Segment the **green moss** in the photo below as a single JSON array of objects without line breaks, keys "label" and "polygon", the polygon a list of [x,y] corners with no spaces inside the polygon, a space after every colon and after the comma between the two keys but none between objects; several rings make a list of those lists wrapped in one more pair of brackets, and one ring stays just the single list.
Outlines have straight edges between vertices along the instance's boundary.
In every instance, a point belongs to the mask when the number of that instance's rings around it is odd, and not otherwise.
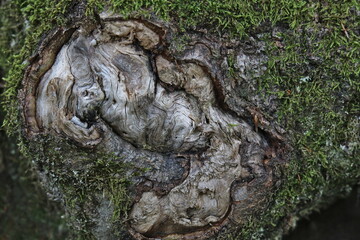
[{"label": "green moss", "polygon": [[[277,95],[279,107],[275,117],[295,137],[291,139],[294,149],[299,149],[294,154],[283,176],[288,176],[279,190],[271,198],[276,200],[267,213],[251,220],[237,233],[244,239],[264,238],[268,232],[290,226],[279,226],[279,220],[286,218],[289,225],[297,218],[322,205],[324,201],[346,192],[359,178],[360,168],[358,159],[359,153],[359,105],[360,99],[359,64],[360,42],[358,30],[360,4],[358,0],[328,1],[282,0],[238,0],[234,1],[204,0],[200,6],[199,1],[185,0],[89,0],[86,13],[90,18],[95,13],[102,10],[108,2],[113,10],[126,16],[141,16],[150,17],[154,15],[161,19],[176,22],[180,30],[185,31],[204,28],[213,33],[236,38],[242,38],[260,32],[264,32],[263,37],[268,44],[268,73],[260,79],[260,93]],[[23,46],[19,52],[12,56],[9,51],[0,63],[3,67],[12,65],[6,77],[7,89],[3,96],[3,104],[7,111],[7,118],[4,123],[9,133],[19,133],[20,127],[16,96],[26,63],[26,59],[32,54],[41,36],[55,26],[66,24],[66,10],[72,5],[70,0],[17,0],[11,2],[12,13],[1,15],[1,26],[6,33],[1,40],[0,50],[8,49],[14,32],[22,28],[25,33],[17,36],[26,40],[16,40]],[[284,28],[275,36],[263,30],[266,23]],[[28,20],[27,28],[23,28],[22,24],[12,28],[7,19]],[[106,185],[115,186],[120,179],[106,178]],[[68,201],[85,198],[80,193]],[[112,194],[124,194],[121,188]],[[232,59],[228,58],[230,67]],[[73,192],[77,189],[69,189]]]},{"label": "green moss", "polygon": [[[6,118],[3,123],[6,128],[8,135],[12,135],[15,133],[19,133],[20,127],[17,97],[17,91],[20,85],[27,62],[27,60],[33,53],[42,35],[53,28],[56,25],[61,25],[65,24],[64,14],[71,2],[70,0],[52,1],[24,0],[14,0],[3,5],[1,16],[1,26],[4,33],[5,39],[1,41],[0,52],[5,53],[1,59],[0,63],[6,62],[3,66],[10,69],[4,78],[7,87],[5,92],[2,95],[2,103],[7,113]],[[14,36],[14,26],[18,32]],[[16,47],[11,47],[13,41]]]},{"label": "green moss", "polygon": [[27,151],[31,152],[33,159],[37,166],[42,166],[38,171],[43,172],[47,178],[46,182],[49,192],[54,189],[53,194],[60,194],[66,208],[68,220],[75,239],[94,239],[93,233],[87,231],[95,224],[93,220],[98,214],[96,211],[100,209],[100,204],[103,204],[104,199],[108,199],[107,208],[112,207],[112,214],[108,217],[107,221],[117,223],[112,230],[115,234],[122,231],[122,227],[127,218],[127,213],[131,203],[131,199],[129,189],[130,184],[129,179],[146,170],[135,168],[131,163],[123,163],[121,157],[87,149],[80,149],[67,141],[54,137],[48,136],[44,136],[40,139],[27,144]]},{"label": "green moss", "polygon": [[[260,78],[260,92],[266,96],[271,95],[277,96],[278,109],[274,116],[280,124],[286,128],[292,137],[291,141],[294,151],[288,166],[283,173],[287,178],[271,198],[273,202],[268,211],[252,218],[235,233],[226,235],[217,239],[270,239],[280,236],[283,231],[295,226],[298,218],[308,215],[310,212],[326,206],[339,197],[347,195],[354,184],[358,183],[360,175],[359,149],[360,145],[360,122],[359,118],[360,102],[360,75],[359,70],[360,60],[360,37],[357,29],[360,18],[356,12],[360,9],[359,2],[349,1],[338,3],[334,1],[324,6],[314,1],[310,7],[307,3],[303,9],[304,16],[300,18],[279,19],[280,26],[277,34],[271,33],[265,33],[262,40],[267,42],[269,59],[267,73]],[[312,13],[313,18],[306,18]]]},{"label": "green moss", "polygon": [[[360,174],[359,149],[360,123],[359,119],[360,99],[359,65],[360,53],[360,37],[356,31],[360,19],[356,14],[355,9],[360,10],[359,2],[347,1],[343,5],[335,2],[331,3],[322,10],[318,9],[316,13],[319,23],[315,21],[301,22],[295,25],[287,21],[296,31],[286,30],[276,37],[268,35],[264,37],[268,43],[269,60],[267,74],[261,78],[262,93],[277,95],[279,107],[276,113],[277,119],[290,133],[294,152],[288,167],[284,173],[287,178],[283,185],[273,197],[275,203],[266,214],[257,218],[254,226],[252,221],[238,233],[246,239],[254,235],[254,229],[258,229],[256,238],[271,237],[266,233],[273,232],[272,237],[281,233],[281,229],[288,229],[294,225],[298,217],[306,216],[312,211],[325,206],[337,197],[348,194],[352,186],[359,181]],[[280,226],[280,220],[286,218]]]}]

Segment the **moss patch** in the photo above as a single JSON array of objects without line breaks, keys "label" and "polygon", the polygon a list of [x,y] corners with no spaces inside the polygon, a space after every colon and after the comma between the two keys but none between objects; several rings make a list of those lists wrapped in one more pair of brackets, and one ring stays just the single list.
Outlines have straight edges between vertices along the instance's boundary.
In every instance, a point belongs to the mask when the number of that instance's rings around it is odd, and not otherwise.
[{"label": "moss patch", "polygon": [[280,189],[273,196],[274,202],[268,211],[252,219],[236,234],[228,235],[229,239],[265,239],[277,237],[290,228],[295,226],[297,219],[307,215],[312,211],[328,205],[338,197],[347,195],[354,184],[358,183],[360,175],[360,163],[359,159],[360,135],[360,75],[360,37],[358,25],[360,19],[359,14],[360,6],[359,2],[348,1],[343,4],[334,2],[322,3],[314,1],[305,5],[304,14],[306,15],[313,11],[313,18],[304,18],[296,24],[288,19],[283,19],[273,27],[273,33],[266,33],[262,35],[262,40],[267,41],[269,57],[267,73],[259,79],[261,93],[266,95],[270,94],[277,96],[278,108],[275,116],[278,122],[287,129],[292,137],[291,142],[295,150],[288,166],[284,173],[287,178]]},{"label": "moss patch", "polygon": [[61,25],[65,24],[64,14],[71,2],[70,0],[52,1],[22,0],[16,0],[14,1],[5,1],[1,10],[1,20],[0,25],[4,33],[0,43],[0,52],[5,54],[0,58],[0,62],[7,72],[4,79],[6,83],[6,90],[2,95],[2,103],[7,113],[6,117],[3,124],[6,128],[8,135],[19,133],[20,127],[17,97],[17,91],[20,85],[27,62],[27,60],[33,53],[37,46],[41,36],[51,29],[56,25]]},{"label": "moss patch", "polygon": [[50,194],[62,201],[66,209],[68,219],[74,238],[79,239],[95,239],[94,233],[87,231],[95,225],[94,219],[98,219],[102,214],[99,209],[100,205],[106,203],[106,208],[111,207],[112,211],[111,215],[104,217],[103,221],[114,223],[115,228],[112,230],[115,235],[123,231],[122,227],[127,218],[127,213],[131,203],[131,191],[129,191],[130,179],[135,176],[146,170],[143,169],[137,169],[128,163],[123,163],[122,159],[112,154],[107,154],[94,150],[82,149],[77,147],[65,140],[49,136],[42,136],[40,140],[35,140],[28,144],[29,148],[27,148],[37,166],[37,170],[44,181]]}]

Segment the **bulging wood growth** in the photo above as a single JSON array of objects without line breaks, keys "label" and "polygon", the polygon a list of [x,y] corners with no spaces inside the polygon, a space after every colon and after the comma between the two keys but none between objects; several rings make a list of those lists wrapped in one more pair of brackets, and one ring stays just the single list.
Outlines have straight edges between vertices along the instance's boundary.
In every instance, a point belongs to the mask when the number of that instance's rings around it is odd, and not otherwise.
[{"label": "bulging wood growth", "polygon": [[[35,140],[44,135],[54,135],[67,139],[80,148],[89,148],[95,151],[117,154],[123,161],[148,170],[132,180],[133,200],[125,226],[134,239],[147,239],[169,237],[173,239],[207,239],[225,226],[236,226],[246,222],[247,217],[266,208],[272,190],[279,182],[279,176],[275,174],[275,165],[287,161],[283,137],[255,107],[241,99],[241,87],[228,76],[227,49],[221,42],[197,36],[197,41],[176,52],[171,46],[173,39],[171,27],[164,24],[137,19],[126,20],[103,13],[98,24],[81,24],[72,28],[55,30],[43,41],[37,53],[31,60],[23,81],[23,88],[20,94],[26,137]],[[262,64],[261,57],[245,54],[239,46],[229,46],[235,49],[235,69],[245,75],[248,67],[256,67],[261,75]]]}]

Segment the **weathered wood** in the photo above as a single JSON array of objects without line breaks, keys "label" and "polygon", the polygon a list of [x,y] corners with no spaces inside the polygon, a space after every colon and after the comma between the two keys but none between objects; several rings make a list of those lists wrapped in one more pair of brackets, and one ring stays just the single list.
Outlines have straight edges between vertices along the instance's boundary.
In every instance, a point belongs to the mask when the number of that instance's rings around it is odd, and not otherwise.
[{"label": "weathered wood", "polygon": [[[27,139],[34,141],[44,135],[52,135],[71,140],[81,148],[90,148],[97,152],[113,153],[123,161],[148,170],[132,181],[132,189],[136,189],[127,221],[126,228],[135,239],[147,239],[169,237],[180,239],[205,239],[216,233],[223,225],[238,225],[246,221],[247,217],[266,208],[268,199],[280,177],[274,173],[274,165],[280,166],[288,161],[284,132],[264,117],[258,109],[240,99],[239,87],[228,78],[227,49],[235,49],[235,64],[240,72],[250,67],[258,68],[258,75],[265,69],[263,64],[265,56],[258,54],[245,54],[238,42],[226,47],[220,40],[192,36],[197,39],[182,50],[174,50],[171,46],[172,39],[171,26],[159,22],[136,19],[126,20],[103,13],[97,23],[90,26],[86,23],[66,29],[57,29],[44,40],[26,71],[20,96]],[[92,230],[99,239],[110,234],[108,230]],[[98,206],[104,207],[108,200],[104,196]],[[76,160],[65,159],[71,165],[80,163]],[[110,203],[107,212],[113,208]],[[100,213],[93,218],[100,218]]]}]

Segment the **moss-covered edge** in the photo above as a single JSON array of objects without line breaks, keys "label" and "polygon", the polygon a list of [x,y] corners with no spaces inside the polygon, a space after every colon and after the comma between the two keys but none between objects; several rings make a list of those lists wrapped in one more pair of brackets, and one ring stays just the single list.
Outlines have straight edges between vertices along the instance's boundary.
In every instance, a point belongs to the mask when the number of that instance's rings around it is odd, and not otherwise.
[{"label": "moss-covered edge", "polygon": [[[300,151],[295,152],[284,175],[288,177],[273,197],[275,204],[265,213],[256,217],[241,228],[234,238],[255,239],[269,237],[268,233],[288,227],[279,225],[280,222],[290,225],[299,217],[320,206],[329,199],[346,192],[359,178],[359,94],[360,51],[359,22],[360,3],[356,0],[334,1],[275,0],[231,1],[206,0],[200,5],[198,1],[184,0],[89,0],[86,11],[89,17],[103,9],[107,3],[116,11],[126,16],[133,14],[147,17],[155,15],[160,18],[177,22],[181,31],[205,28],[227,37],[242,38],[253,35],[260,31],[265,22],[275,26],[280,26],[287,30],[263,34],[262,40],[267,41],[269,61],[267,74],[258,80],[260,93],[277,95],[280,106],[276,114],[278,120],[291,132],[294,148]],[[6,54],[8,73],[6,77],[7,89],[3,96],[2,103],[8,113],[4,124],[9,134],[20,134],[20,126],[16,96],[26,63],[26,59],[31,55],[42,35],[57,25],[65,25],[67,8],[73,6],[71,0],[14,0],[10,4],[16,17],[27,20],[23,28],[25,32],[23,40],[18,40],[23,46],[16,55]],[[11,37],[1,41],[1,51],[9,49]],[[11,23],[1,22],[5,33],[11,31]],[[278,221],[286,217],[287,221]]]},{"label": "moss-covered edge", "polygon": [[80,148],[66,140],[51,136],[42,136],[42,138],[26,144],[26,154],[31,154],[31,159],[36,165],[40,174],[41,178],[47,186],[47,191],[52,197],[60,199],[65,207],[67,220],[70,225],[72,239],[96,239],[93,233],[88,229],[92,229],[95,223],[93,218],[97,218],[99,204],[106,204],[108,208],[111,207],[112,213],[105,217],[107,221],[113,223],[112,234],[120,236],[124,230],[124,223],[127,219],[127,212],[131,203],[131,194],[129,190],[130,179],[146,170],[136,168],[129,163],[124,163],[120,157],[114,154],[104,153],[91,149],[84,149]]}]

